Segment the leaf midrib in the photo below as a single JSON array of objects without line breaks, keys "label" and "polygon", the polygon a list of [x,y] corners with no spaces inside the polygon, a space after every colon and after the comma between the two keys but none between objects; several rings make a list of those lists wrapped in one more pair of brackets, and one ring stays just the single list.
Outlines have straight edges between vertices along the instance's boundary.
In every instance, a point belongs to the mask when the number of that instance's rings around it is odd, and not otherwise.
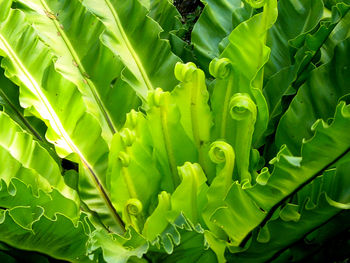
[{"label": "leaf midrib", "polygon": [[[53,23],[59,33],[71,55],[77,65],[77,67],[81,76],[85,81],[84,80],[85,83],[89,88],[97,104],[100,109],[105,120],[112,134],[116,133],[116,129],[113,124],[112,119],[109,115],[101,99],[98,94],[97,89],[95,85],[90,79],[85,76],[86,72],[86,71],[79,57],[69,39],[64,31],[59,24],[57,20],[49,18]],[[44,0],[40,0],[40,1],[46,12],[53,13],[52,11]]]},{"label": "leaf midrib", "polygon": [[37,96],[46,109],[55,125],[59,133],[59,135],[66,143],[69,147],[71,151],[77,154],[88,171],[91,176],[108,208],[111,212],[113,217],[123,232],[124,226],[121,219],[117,213],[109,198],[92,167],[78,148],[73,142],[70,138],[68,134],[65,130],[54,110],[51,106],[47,99],[40,89],[40,86],[31,75],[25,67],[7,42],[3,35],[0,32],[0,42],[2,42],[7,51],[6,53],[11,59],[19,68],[34,90]]},{"label": "leaf midrib", "polygon": [[244,246],[249,239],[249,238],[254,230],[255,229],[259,227],[261,227],[265,225],[280,205],[287,201],[289,198],[301,189],[312,181],[318,176],[320,175],[326,170],[331,167],[335,164],[346,155],[350,152],[350,145],[345,151],[338,156],[332,161],[327,164],[316,172],[307,180],[301,184],[290,193],[277,203],[274,205],[272,207],[267,213],[267,214],[259,224],[251,231],[245,235],[245,237],[240,244],[240,246]]},{"label": "leaf midrib", "polygon": [[308,235],[317,230],[321,228],[325,225],[330,222],[340,214],[342,213],[342,210],[341,210],[329,218],[325,221],[311,229],[304,234],[303,237],[295,241],[280,249],[275,253],[274,252],[273,256],[263,262],[270,262],[273,260],[278,258],[279,256],[280,255],[289,248],[292,247]]},{"label": "leaf midrib", "polygon": [[152,90],[154,89],[152,84],[146,72],[140,59],[133,48],[126,34],[119,17],[115,9],[110,1],[111,0],[105,0],[105,2],[110,10],[115,21],[117,27],[122,37],[126,47],[135,63],[137,67],[148,90]]},{"label": "leaf midrib", "polygon": [[40,141],[45,141],[35,129],[27,120],[17,109],[11,101],[3,91],[3,90],[0,89],[0,97],[3,98],[10,107],[15,113],[18,117],[22,121],[32,134],[33,135]]}]

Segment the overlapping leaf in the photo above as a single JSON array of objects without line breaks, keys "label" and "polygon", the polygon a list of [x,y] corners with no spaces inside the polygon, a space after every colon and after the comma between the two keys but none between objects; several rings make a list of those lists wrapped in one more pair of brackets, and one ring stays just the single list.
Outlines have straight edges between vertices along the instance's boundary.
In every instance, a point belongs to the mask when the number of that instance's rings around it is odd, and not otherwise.
[{"label": "overlapping leaf", "polygon": [[[264,89],[264,94],[269,105],[270,115],[269,128],[266,134],[271,134],[275,130],[282,113],[286,110],[289,105],[290,100],[295,94],[296,89],[302,85],[308,78],[309,72],[315,68],[313,60],[321,50],[321,63],[329,62],[333,55],[334,47],[349,36],[349,5],[339,4],[333,7],[333,14],[331,18],[321,22],[319,27],[316,32],[308,34],[301,35],[293,41],[293,46],[298,48],[294,60],[294,64],[281,70],[269,79]],[[291,98],[287,100],[287,96]]]},{"label": "overlapping leaf", "polygon": [[120,230],[119,218],[114,208],[111,204],[107,193],[104,188],[105,184],[105,173],[108,148],[101,136],[101,128],[92,116],[87,113],[81,95],[75,86],[57,73],[54,67],[54,58],[49,52],[48,48],[40,42],[33,29],[27,25],[24,15],[20,10],[4,9],[2,4],[2,13],[9,12],[5,20],[0,23],[0,52],[3,56],[2,65],[5,69],[6,76],[20,86],[20,100],[23,107],[28,108],[31,112],[45,121],[49,128],[46,134],[47,139],[54,143],[58,154],[62,156],[69,156],[75,160],[79,160],[83,165],[86,176],[82,176],[79,184],[86,186],[79,192],[87,194],[83,197],[93,210],[98,210],[103,215],[110,219],[109,224]]},{"label": "overlapping leaf", "polygon": [[79,215],[73,202],[65,198],[55,190],[49,195],[40,192],[38,196],[33,196],[32,189],[17,179],[12,179],[8,187],[3,181],[1,181],[0,196],[1,207],[0,212],[0,230],[2,234],[0,240],[20,249],[31,250],[44,253],[56,258],[74,261],[87,261],[86,254],[86,245],[88,238],[86,226],[83,222],[83,217],[78,221]]},{"label": "overlapping leaf", "polygon": [[[276,211],[277,215],[258,231],[252,237],[253,240],[248,249],[240,253],[228,257],[235,262],[265,262],[271,258],[280,251],[288,247],[300,239],[302,239],[308,234],[314,231],[331,220],[345,208],[350,208],[350,198],[347,192],[350,183],[348,177],[349,162],[338,167],[336,171],[332,170],[327,171],[321,176],[317,178],[297,193],[297,203],[287,203],[280,211]],[[287,233],[294,233],[291,235],[284,235]]]},{"label": "overlapping leaf", "polygon": [[182,59],[184,62],[193,61],[194,59],[192,49],[188,43],[181,39],[186,32],[186,28],[182,24],[182,20],[181,15],[171,1],[167,0],[143,0],[139,1],[149,10],[148,16],[155,20],[161,27],[164,31],[159,34],[161,38],[169,40],[172,52]]},{"label": "overlapping leaf", "polygon": [[309,32],[316,27],[323,15],[323,3],[321,0],[313,1],[312,0],[294,1],[287,0],[278,2],[278,18],[275,24],[271,28],[267,36],[267,44],[271,49],[271,53],[270,58],[265,68],[265,76],[267,80],[275,73],[281,70],[282,68],[287,67],[293,64],[292,57],[288,41],[293,40],[293,39]]},{"label": "overlapping leaf", "polygon": [[[237,183],[232,184],[230,189],[221,208],[218,208],[212,216],[211,221],[219,226],[227,233],[230,238],[230,244],[236,246],[242,243],[250,232],[260,224],[265,222],[274,210],[284,201],[303,186],[315,178],[333,165],[350,151],[350,138],[347,131],[350,125],[349,112],[349,107],[341,102],[337,109],[333,123],[329,126],[325,123],[318,122],[315,135],[312,139],[304,144],[301,157],[295,157],[291,155],[287,148],[283,148],[273,162],[274,166],[274,170],[271,175],[264,169],[257,179],[258,183],[251,187],[244,189]],[[314,157],[315,155],[319,156],[315,161]]]},{"label": "overlapping leaf", "polygon": [[[86,246],[89,228],[80,221],[79,203],[75,202],[76,196],[73,190],[66,186],[57,163],[43,147],[30,135],[24,131],[4,113],[0,113],[1,138],[0,147],[1,162],[0,169],[1,184],[0,189],[0,221],[1,235],[0,240],[18,248],[42,252],[57,258],[80,261],[85,261]],[[68,200],[65,196],[73,198]]]},{"label": "overlapping leaf", "polygon": [[347,58],[350,54],[350,38],[340,43],[335,50],[334,58],[328,63],[319,67],[313,71],[308,79],[303,86],[301,86],[296,96],[293,100],[289,108],[280,120],[276,134],[276,145],[286,144],[293,154],[299,154],[303,138],[310,138],[312,135],[312,124],[319,118],[326,120],[333,117],[331,113],[336,107],[338,100],[349,93],[348,84],[350,80],[349,76],[350,64]]},{"label": "overlapping leaf", "polygon": [[3,69],[0,69],[0,104],[5,112],[23,128],[34,136],[40,141],[45,141],[44,132],[45,134],[46,129],[45,125],[33,116],[25,116],[24,109],[20,106],[19,101],[19,90],[17,86],[5,77]]},{"label": "overlapping leaf", "polygon": [[[224,104],[236,93],[247,93],[256,104],[258,109],[253,141],[253,145],[259,145],[262,133],[266,129],[267,125],[268,111],[266,103],[261,91],[263,83],[263,66],[268,60],[270,49],[265,45],[267,31],[273,24],[277,17],[277,2],[273,0],[268,0],[263,2],[264,6],[264,11],[254,16],[248,20],[238,25],[233,31],[228,38],[228,45],[219,57],[228,59],[228,63],[219,63],[222,64],[231,64],[229,65],[213,65],[211,72],[216,76],[230,81],[223,90],[217,91],[218,95],[213,95],[213,99],[212,103],[214,112],[225,113],[227,116],[223,116],[222,122],[228,117],[228,109],[224,110],[222,106],[227,106],[228,103]],[[229,77],[230,65],[232,68],[231,76]],[[216,127],[220,127],[221,123],[215,123]],[[253,61],[251,57],[255,58]]]},{"label": "overlapping leaf", "polygon": [[[148,91],[160,87],[165,90],[170,90],[174,87],[176,82],[173,76],[173,68],[176,62],[181,60],[170,51],[170,45],[164,40],[159,39],[159,34],[161,30],[160,26],[147,16],[147,9],[136,0],[129,1],[117,0],[106,0],[97,2],[93,0],[84,0],[83,4],[101,19],[105,26],[106,30],[102,37],[103,43],[116,55],[120,57],[125,66],[122,75],[123,79],[132,87],[144,101],[147,97]],[[130,23],[130,18],[134,19]]]},{"label": "overlapping leaf", "polygon": [[[50,47],[50,51],[58,58],[55,64],[56,70],[77,86],[83,97],[88,112],[97,118],[102,128],[102,134],[107,141],[110,141],[114,132],[120,128],[127,112],[134,106],[138,106],[138,102],[135,98],[135,93],[128,85],[120,83],[121,73],[124,66],[118,58],[106,47],[100,42],[100,36],[105,29],[104,25],[78,1],[53,1],[49,0],[41,1],[39,0],[35,1],[19,0],[16,7],[25,13],[28,21],[33,24],[36,31],[41,39]],[[118,101],[123,97],[127,97],[130,103],[125,103],[125,101]],[[120,82],[118,86],[113,86],[112,81]]]},{"label": "overlapping leaf", "polygon": [[225,37],[229,35],[234,28],[240,23],[248,19],[253,14],[253,10],[250,5],[240,0],[219,1],[207,0],[202,2],[204,2],[205,6],[200,17],[194,27],[192,33],[192,41],[194,45],[194,50],[198,60],[198,62],[202,69],[208,72],[210,60],[220,55],[219,44]]}]

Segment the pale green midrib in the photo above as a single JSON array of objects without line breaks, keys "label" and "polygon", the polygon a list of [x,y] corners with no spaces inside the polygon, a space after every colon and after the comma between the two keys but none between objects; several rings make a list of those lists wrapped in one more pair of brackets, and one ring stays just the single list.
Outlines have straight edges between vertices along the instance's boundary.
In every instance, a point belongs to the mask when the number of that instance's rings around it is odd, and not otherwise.
[{"label": "pale green midrib", "polygon": [[190,167],[192,175],[192,190],[191,207],[193,219],[195,224],[198,223],[198,217],[199,219],[197,204],[197,197],[198,187],[196,177],[197,177],[197,173],[193,166],[192,164]]},{"label": "pale green midrib", "polygon": [[[122,175],[126,184],[128,192],[131,198],[139,199],[138,198],[138,197],[135,185],[134,184],[131,176],[130,175],[128,168],[124,166],[122,166]],[[130,152],[130,147],[126,147],[125,151],[129,156]]]},{"label": "pale green midrib", "polygon": [[[220,130],[220,136],[223,140],[225,138],[226,134],[226,130],[228,111],[228,107],[230,96],[232,92],[232,90],[233,80],[234,76],[229,76],[229,79],[227,83],[227,88],[225,94],[224,103],[222,113],[222,120]],[[230,73],[233,74],[235,73]]]},{"label": "pale green midrib", "polygon": [[191,106],[190,104],[191,113],[192,131],[195,142],[196,143],[198,148],[200,147],[200,139],[198,126],[197,111],[197,97],[199,86],[199,81],[197,72],[195,72],[195,77],[192,88],[191,89]]},{"label": "pale green midrib", "polygon": [[0,95],[6,102],[8,104],[18,117],[25,125],[34,136],[40,141],[45,141],[35,129],[26,119],[17,109],[10,100],[4,92],[0,88]]},{"label": "pale green midrib", "polygon": [[161,106],[159,110],[160,110],[161,127],[162,129],[163,137],[168,160],[172,175],[172,178],[174,189],[179,185],[180,181],[179,175],[178,175],[176,162],[173,150],[172,143],[170,138],[168,125],[167,122],[167,113],[165,107],[166,106]]},{"label": "pale green midrib", "polygon": [[99,181],[97,176],[92,167],[78,148],[71,140],[68,135],[55,112],[45,97],[40,90],[39,86],[29,73],[26,68],[20,61],[20,60],[7,42],[4,36],[0,33],[0,40],[3,44],[7,52],[5,52],[15,64],[19,67],[20,71],[24,74],[26,79],[30,82],[32,86],[35,90],[39,99],[46,109],[58,130],[59,134],[58,135],[63,138],[66,143],[69,147],[71,152],[73,152],[77,154],[86,168],[88,169],[96,186],[108,208],[112,213],[112,215],[117,223],[120,227],[123,233],[124,227],[122,221],[117,213],[105,191],[102,185]]},{"label": "pale green midrib", "polygon": [[[66,45],[71,55],[78,66],[78,69],[82,78],[86,81],[86,86],[87,84],[97,104],[100,109],[105,120],[112,134],[113,134],[118,130],[114,127],[112,119],[109,115],[107,110],[106,110],[102,100],[101,99],[98,94],[97,89],[94,83],[83,74],[86,72],[84,67],[81,62],[81,61],[74,48],[63,29],[60,26],[57,20],[48,18],[54,23],[54,24],[56,28]],[[45,0],[40,0],[43,6],[46,11],[52,13],[52,12],[46,3]]]},{"label": "pale green midrib", "polygon": [[148,90],[153,90],[154,88],[143,66],[143,65],[138,56],[134,50],[125,32],[118,15],[116,11],[113,6],[109,0],[105,0],[105,2],[110,10],[116,23],[118,29],[131,56],[137,66],[139,71]]},{"label": "pale green midrib", "polygon": [[195,143],[198,149],[198,156],[199,162],[204,168],[204,157],[203,148],[201,144],[201,140],[199,132],[199,122],[197,106],[198,106],[198,98],[200,95],[201,83],[200,74],[197,69],[195,73],[195,78],[193,83],[193,87],[191,89],[191,103],[190,107],[191,111],[191,115],[192,131]]}]

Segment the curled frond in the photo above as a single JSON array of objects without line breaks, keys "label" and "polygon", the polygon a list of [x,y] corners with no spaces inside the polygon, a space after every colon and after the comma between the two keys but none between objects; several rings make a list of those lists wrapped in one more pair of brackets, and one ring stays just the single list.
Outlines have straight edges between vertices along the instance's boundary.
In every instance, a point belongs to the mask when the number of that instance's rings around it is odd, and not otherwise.
[{"label": "curled frond", "polygon": [[163,103],[164,99],[163,100],[164,94],[165,94],[161,88],[158,88],[153,91],[149,92],[148,99],[148,104],[156,107],[160,107]]},{"label": "curled frond", "polygon": [[130,161],[130,157],[127,153],[123,152],[120,152],[118,156],[118,158],[121,163],[123,167],[125,167],[129,166]]},{"label": "curled frond", "polygon": [[254,8],[256,8],[254,9],[260,8],[264,6],[268,0],[246,0],[246,2]]},{"label": "curled frond", "polygon": [[209,65],[209,71],[211,75],[218,79],[224,79],[228,77],[231,72],[232,68],[232,65],[230,60],[226,58],[219,58],[221,59],[216,58],[214,59],[213,59]]},{"label": "curled frond", "polygon": [[142,203],[138,199],[134,198],[132,198],[128,200],[125,205],[125,209],[128,214],[131,215],[135,216],[141,214],[143,209]]},{"label": "curled frond", "polygon": [[255,121],[257,113],[257,109],[255,104],[248,94],[244,94],[238,93],[233,96],[232,97],[229,104],[230,114],[233,119],[238,120],[243,120],[250,117]]},{"label": "curled frond", "polygon": [[133,144],[136,138],[135,132],[127,128],[123,128],[120,132],[120,135],[124,144],[129,147]]},{"label": "curled frond", "polygon": [[177,79],[182,82],[187,82],[192,81],[198,69],[194,63],[190,62],[185,64],[179,62],[177,63],[176,63],[174,72]]},{"label": "curled frond", "polygon": [[138,112],[136,112],[136,111],[132,109],[126,116],[126,119],[125,126],[132,128],[135,128],[137,124]]}]

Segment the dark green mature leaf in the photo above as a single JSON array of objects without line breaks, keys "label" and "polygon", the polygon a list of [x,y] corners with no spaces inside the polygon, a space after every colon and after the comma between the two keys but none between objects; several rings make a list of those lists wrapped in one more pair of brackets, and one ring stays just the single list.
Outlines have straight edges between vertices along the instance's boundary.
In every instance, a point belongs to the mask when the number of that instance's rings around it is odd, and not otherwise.
[{"label": "dark green mature leaf", "polygon": [[[295,55],[295,63],[289,67],[286,67],[270,78],[264,89],[264,93],[266,100],[269,105],[270,115],[269,128],[266,134],[270,134],[274,132],[282,114],[287,110],[291,99],[295,94],[297,89],[308,79],[309,72],[315,68],[315,66],[312,62],[313,58],[321,51],[321,61],[328,62],[332,56],[334,47],[349,36],[350,20],[349,5],[339,4],[333,8],[333,13],[332,18],[322,22],[316,32],[300,36],[297,40],[294,40],[293,45],[299,45],[299,49]],[[289,97],[287,101],[287,96]]]},{"label": "dark green mature leaf", "polygon": [[84,222],[84,217],[79,218],[79,214],[74,202],[65,198],[56,190],[49,194],[40,192],[38,196],[33,195],[32,188],[27,186],[22,182],[17,179],[12,179],[8,185],[2,180],[0,190],[0,230],[2,234],[0,240],[20,249],[32,250],[44,253],[56,258],[80,262],[81,261],[86,262],[86,245],[88,238],[86,231],[88,231]]},{"label": "dark green mature leaf", "polygon": [[319,22],[323,14],[323,4],[322,0],[297,0],[299,1],[285,0],[283,1],[279,1],[278,6],[278,17],[276,22],[269,31],[267,37],[267,44],[271,49],[271,53],[270,58],[265,68],[265,78],[268,79],[274,74],[281,70],[282,68],[287,67],[293,64],[292,57],[290,50],[289,41],[303,34],[310,32]]},{"label": "dark green mature leaf", "polygon": [[[285,146],[273,161],[274,167],[272,174],[265,179],[260,181],[261,178],[256,178],[258,183],[251,187],[244,189],[239,183],[233,183],[226,197],[224,207],[218,208],[211,218],[211,221],[222,228],[226,232],[230,238],[230,245],[236,246],[245,241],[251,231],[259,225],[265,223],[273,211],[293,194],[302,187],[322,173],[347,154],[350,150],[350,139],[348,131],[350,127],[350,121],[349,106],[345,106],[345,103],[340,103],[335,114],[335,118],[331,125],[318,121],[315,127],[315,134],[313,138],[303,144],[301,157],[293,157]],[[260,176],[265,176],[267,171],[263,171]],[[319,156],[315,160],[314,156]]]},{"label": "dark green mature leaf", "polygon": [[329,261],[342,261],[349,257],[349,251],[348,249],[350,245],[349,239],[350,235],[350,224],[349,220],[350,212],[349,210],[344,210],[341,212],[319,228],[309,234],[303,239],[297,242],[290,247],[280,252],[273,257],[276,259],[271,262],[284,262],[287,260],[291,262],[300,262],[301,260],[310,262]]},{"label": "dark green mature leaf", "polygon": [[176,8],[170,1],[166,0],[143,0],[139,1],[149,10],[148,16],[149,16],[157,22],[161,27],[164,31],[164,33],[162,31],[162,35],[165,33],[169,33],[172,31],[180,29],[182,26],[181,19],[181,15]]},{"label": "dark green mature leaf", "polygon": [[[136,92],[143,100],[146,100],[148,92],[160,87],[165,90],[170,90],[175,86],[176,82],[173,73],[173,67],[180,59],[171,52],[169,44],[164,40],[159,39],[159,34],[162,28],[155,22],[147,16],[147,10],[136,0],[127,1],[121,0],[106,0],[97,2],[93,0],[84,0],[83,4],[101,19],[105,26],[106,30],[102,37],[103,43],[116,55],[120,57],[125,67],[122,73],[122,77]],[[134,19],[130,23],[130,18]]]},{"label": "dark green mature leaf", "polygon": [[142,0],[140,1],[149,11],[148,16],[155,20],[159,24],[164,31],[159,33],[161,38],[169,40],[172,52],[183,60],[184,62],[193,61],[194,59],[192,48],[187,42],[182,39],[186,33],[186,20],[184,26],[183,23],[184,19],[176,8],[171,1],[167,0]]},{"label": "dark green mature leaf", "polygon": [[217,262],[215,254],[209,249],[203,250],[203,242],[204,244],[203,236],[195,232],[181,231],[181,244],[175,248],[172,254],[168,255],[164,253],[149,253],[151,258],[156,262],[175,263],[184,263],[188,262],[197,263],[206,262],[211,263],[215,263]]},{"label": "dark green mature leaf", "polygon": [[5,243],[1,243],[0,246],[0,258],[1,262],[5,262],[12,263],[20,262],[37,263],[49,263],[51,258],[45,255],[31,251],[19,250],[4,244]]},{"label": "dark green mature leaf", "polygon": [[[240,253],[231,255],[229,259],[235,262],[266,262],[276,254],[303,238],[309,233],[322,226],[331,220],[345,208],[350,209],[350,196],[347,192],[350,186],[350,182],[348,172],[350,167],[348,163],[338,166],[336,170],[329,170],[306,186],[297,193],[297,203],[287,203],[278,213],[277,218],[272,219],[258,231],[253,234],[252,241],[248,249]],[[287,217],[287,210],[294,209],[294,217]],[[293,233],[288,235],[285,233]]]},{"label": "dark green mature leaf", "polygon": [[205,6],[200,17],[194,27],[192,33],[192,40],[194,47],[195,54],[198,60],[198,63],[205,72],[209,72],[209,64],[212,59],[220,56],[219,44],[225,37],[229,35],[234,28],[243,21],[247,20],[252,14],[253,10],[250,5],[240,0],[230,0],[226,1],[220,0],[206,0],[204,1]]},{"label": "dark green mature leaf", "polygon": [[316,120],[321,118],[325,120],[333,117],[331,112],[334,111],[339,100],[344,96],[350,93],[349,85],[350,77],[350,62],[348,58],[350,55],[350,38],[340,43],[335,49],[333,59],[328,63],[323,65],[311,72],[310,76],[303,86],[299,90],[296,96],[293,100],[289,108],[280,120],[276,134],[276,144],[279,146],[285,143],[293,154],[299,154],[303,138],[307,139],[312,136],[312,125]]}]

